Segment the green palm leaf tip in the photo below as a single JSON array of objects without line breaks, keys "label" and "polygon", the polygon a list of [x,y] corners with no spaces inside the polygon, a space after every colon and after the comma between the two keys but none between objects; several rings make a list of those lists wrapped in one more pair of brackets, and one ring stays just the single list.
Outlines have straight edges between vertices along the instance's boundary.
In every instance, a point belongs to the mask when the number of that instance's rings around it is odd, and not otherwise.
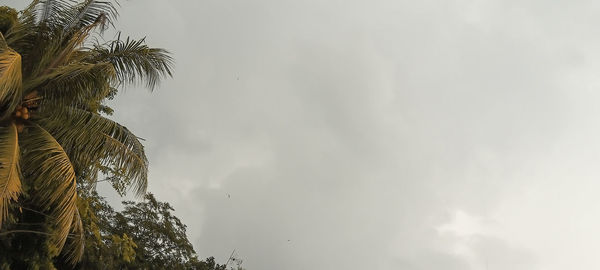
[{"label": "green palm leaf tip", "polygon": [[50,213],[55,227],[55,231],[51,237],[52,244],[60,251],[63,247],[71,230],[73,222],[78,210],[76,205],[77,195],[75,171],[71,162],[60,144],[56,141],[52,135],[38,125],[33,123],[28,123],[26,130],[22,133],[23,157],[23,164],[27,165],[23,172],[33,184],[33,198],[44,210]]},{"label": "green palm leaf tip", "polygon": [[8,214],[8,207],[11,200],[16,201],[21,191],[21,186],[19,162],[19,148],[17,128],[14,123],[12,123],[5,127],[0,127],[0,227]]},{"label": "green palm leaf tip", "polygon": [[145,43],[145,39],[135,40],[128,38],[121,40],[120,35],[117,39],[104,45],[96,44],[94,50],[96,57],[92,58],[96,61],[105,61],[111,63],[115,68],[118,81],[122,84],[128,83],[145,82],[146,86],[151,90],[155,88],[163,77],[172,76],[172,72],[173,60],[167,51],[163,49],[148,47]]},{"label": "green palm leaf tip", "polygon": [[111,1],[86,0],[72,7],[71,9],[64,13],[64,31],[68,32],[73,29],[77,29],[94,23],[101,16],[106,16],[107,20],[100,26],[103,31],[108,24],[112,24],[112,20],[114,20],[118,13]]}]

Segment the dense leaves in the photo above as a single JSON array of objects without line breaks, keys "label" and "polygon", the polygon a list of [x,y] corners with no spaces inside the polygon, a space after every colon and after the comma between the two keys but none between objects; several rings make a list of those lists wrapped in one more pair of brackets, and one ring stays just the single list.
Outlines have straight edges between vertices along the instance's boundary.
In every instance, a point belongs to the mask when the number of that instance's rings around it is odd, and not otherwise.
[{"label": "dense leaves", "polygon": [[[43,214],[29,209],[21,209],[28,223],[15,224],[8,222],[12,230],[16,224],[20,227],[19,232],[0,236],[0,269],[119,269],[159,269],[226,270],[226,266],[217,264],[212,257],[200,261],[186,235],[186,227],[173,213],[173,209],[168,203],[157,201],[152,194],[147,194],[141,202],[124,202],[124,210],[117,212],[101,197],[92,189],[80,194],[77,203],[81,217],[85,248],[82,259],[75,266],[71,265],[66,254],[52,258],[51,253],[52,245],[43,245],[44,235],[36,232],[46,225],[43,221]],[[42,252],[31,247],[43,247]]]},{"label": "dense leaves", "polygon": [[173,209],[168,203],[157,201],[152,194],[147,194],[141,202],[124,201],[124,211],[117,212],[107,204],[105,200],[93,192],[81,196],[80,209],[83,213],[84,226],[86,227],[86,251],[82,261],[76,266],[80,269],[185,269],[208,270],[225,270],[225,266],[216,264],[212,257],[204,261],[200,261],[186,235],[186,226],[172,213]]}]

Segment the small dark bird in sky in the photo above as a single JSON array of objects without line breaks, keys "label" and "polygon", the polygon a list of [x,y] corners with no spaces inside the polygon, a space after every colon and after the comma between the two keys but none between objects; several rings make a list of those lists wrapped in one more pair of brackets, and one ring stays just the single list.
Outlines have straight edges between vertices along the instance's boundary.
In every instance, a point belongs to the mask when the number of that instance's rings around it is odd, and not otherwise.
[{"label": "small dark bird in sky", "polygon": [[231,198],[231,195],[229,194],[227,194],[228,198]]}]

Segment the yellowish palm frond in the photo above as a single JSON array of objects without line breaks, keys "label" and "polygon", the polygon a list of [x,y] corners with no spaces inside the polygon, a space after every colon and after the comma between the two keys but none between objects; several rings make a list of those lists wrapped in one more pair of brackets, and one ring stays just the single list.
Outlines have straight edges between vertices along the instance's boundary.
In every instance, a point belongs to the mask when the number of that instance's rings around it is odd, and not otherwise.
[{"label": "yellowish palm frond", "polygon": [[16,201],[21,191],[21,186],[19,162],[19,151],[18,134],[17,129],[14,123],[12,123],[6,127],[0,127],[0,227],[8,214],[8,207],[11,200]]},{"label": "yellowish palm frond", "polygon": [[55,226],[55,232],[52,236],[52,243],[60,250],[63,248],[73,224],[73,220],[76,215],[77,209],[76,203],[77,199],[76,178],[74,167],[66,153],[62,147],[50,133],[38,125],[30,122],[21,136],[23,150],[22,169],[23,173],[29,176],[28,181],[31,181],[33,196],[38,204],[53,217],[53,222]]}]

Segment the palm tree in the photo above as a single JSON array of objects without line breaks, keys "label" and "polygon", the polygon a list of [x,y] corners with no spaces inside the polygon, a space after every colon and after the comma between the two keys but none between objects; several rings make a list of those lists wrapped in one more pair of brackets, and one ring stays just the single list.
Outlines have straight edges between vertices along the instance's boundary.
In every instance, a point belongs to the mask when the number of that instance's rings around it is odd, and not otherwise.
[{"label": "palm tree", "polygon": [[51,225],[45,234],[49,235],[50,243],[58,253],[62,251],[73,263],[79,260],[83,251],[82,227],[77,206],[77,188],[80,183],[94,184],[99,174],[116,174],[122,179],[120,184],[129,186],[139,195],[144,194],[147,186],[147,162],[142,145],[137,137],[125,127],[105,117],[113,111],[103,103],[112,98],[123,85],[141,82],[152,90],[162,78],[171,75],[172,60],[166,50],[148,47],[144,41],[118,37],[111,41],[101,41],[103,31],[112,25],[117,15],[114,4],[106,0],[35,0],[21,12],[5,7],[0,7],[0,226],[24,209],[18,208],[24,204],[36,206],[34,210],[46,216]]}]

